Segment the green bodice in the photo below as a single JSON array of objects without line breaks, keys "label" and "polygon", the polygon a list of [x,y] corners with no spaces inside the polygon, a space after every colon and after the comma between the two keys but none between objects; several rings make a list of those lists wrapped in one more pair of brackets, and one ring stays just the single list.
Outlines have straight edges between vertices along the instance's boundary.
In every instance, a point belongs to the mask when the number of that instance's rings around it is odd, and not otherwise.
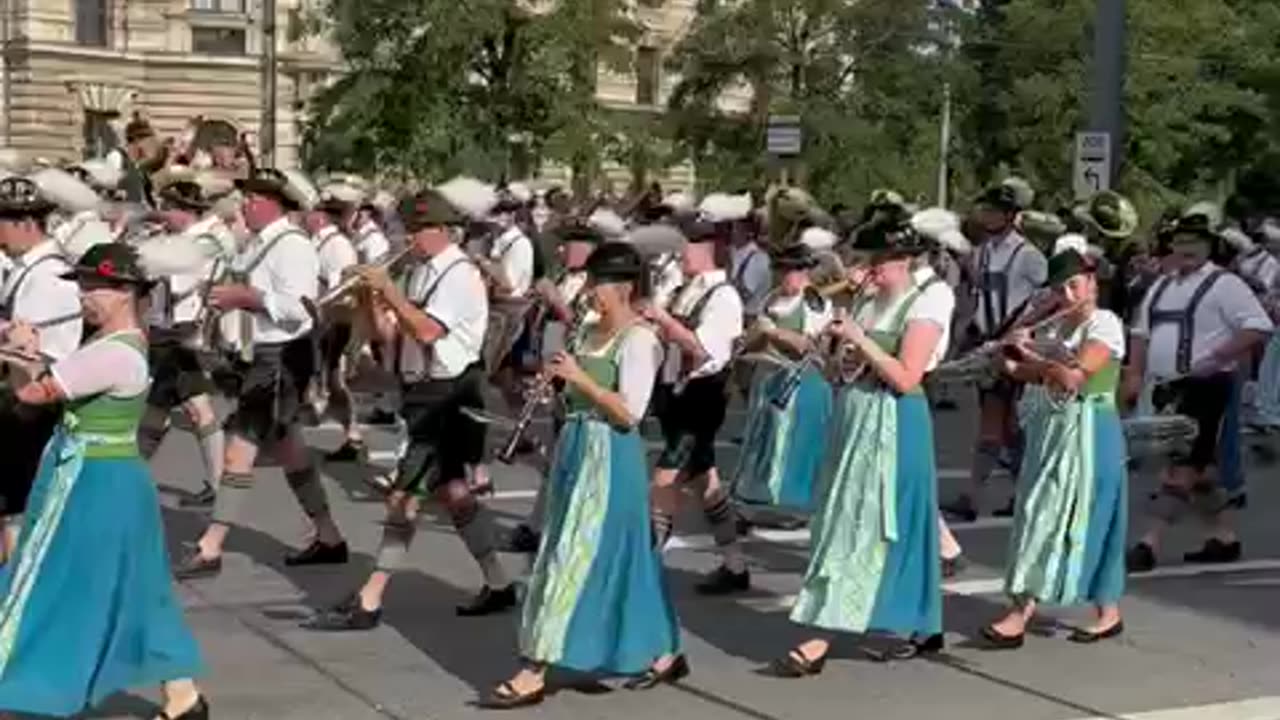
[{"label": "green bodice", "polygon": [[1093,396],[1103,396],[1114,398],[1119,382],[1121,371],[1121,364],[1119,360],[1113,359],[1087,379],[1081,390],[1082,395]]},{"label": "green bodice", "polygon": [[[114,397],[105,393],[69,401],[64,414],[63,427],[86,442],[86,457],[109,458],[136,457],[138,453],[136,437],[142,416],[145,411],[147,393],[143,392],[129,397]],[[100,342],[117,342],[128,345],[146,357],[146,343],[138,334],[128,333],[106,338]]]},{"label": "green bodice", "polygon": [[[900,351],[907,324],[906,320],[907,314],[914,303],[922,293],[923,287],[919,285],[915,285],[910,289],[894,311],[889,327],[884,329],[872,329],[865,331],[866,335],[888,354],[897,357]],[[918,383],[916,387],[906,394],[923,394],[923,383]],[[865,305],[875,301],[868,299],[855,311],[854,318],[858,316]],[[875,316],[872,325],[878,324],[879,317]]]},{"label": "green bodice", "polygon": [[[617,392],[620,374],[618,354],[622,339],[630,328],[620,330],[608,340],[598,353],[588,353],[576,345],[574,351],[575,359],[586,374],[597,384],[611,391]],[[576,387],[570,386],[565,393],[566,408],[569,413],[590,413],[596,410],[595,404]]]}]

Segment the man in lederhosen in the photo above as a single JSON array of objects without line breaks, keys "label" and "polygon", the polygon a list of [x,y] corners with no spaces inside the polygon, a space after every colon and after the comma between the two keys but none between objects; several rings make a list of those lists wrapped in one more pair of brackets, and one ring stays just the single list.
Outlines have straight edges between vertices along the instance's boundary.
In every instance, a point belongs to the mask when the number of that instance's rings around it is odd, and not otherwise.
[{"label": "man in lederhosen", "polygon": [[[974,255],[973,280],[977,296],[973,324],[969,332],[974,343],[996,339],[1020,313],[1047,276],[1047,262],[1043,253],[1016,230],[1015,222],[1021,209],[1016,188],[1003,183],[984,192],[975,206],[976,224],[985,237]],[[997,466],[1004,465],[1015,477],[1019,464],[1015,399],[1018,386],[1006,379],[999,379],[989,386],[979,388],[980,423],[979,437],[972,466],[968,492],[941,506],[944,511],[962,520],[971,521],[978,516],[981,490]],[[1013,503],[1000,514],[1010,513]]]},{"label": "man in lederhosen", "polygon": [[402,380],[401,411],[409,436],[409,448],[398,467],[396,484],[387,500],[387,517],[374,571],[354,596],[312,618],[306,626],[323,630],[367,630],[379,625],[385,589],[393,574],[403,568],[416,529],[415,524],[423,490],[446,509],[458,534],[484,573],[485,586],[473,601],[456,609],[460,616],[477,616],[501,611],[516,605],[516,590],[496,554],[494,522],[466,483],[466,464],[476,461],[484,445],[484,429],[461,412],[462,407],[483,408],[481,389],[485,374],[480,355],[488,319],[487,287],[477,267],[458,246],[466,218],[439,193],[430,189],[407,199],[400,210],[413,254],[422,260],[409,277],[405,291],[396,286],[384,269],[369,267],[360,270],[371,294],[368,306],[381,338],[397,346],[396,366]]},{"label": "man in lederhosen", "polygon": [[[1272,322],[1247,283],[1210,260],[1220,239],[1212,213],[1199,211],[1182,216],[1172,230],[1171,245],[1175,270],[1155,282],[1140,307],[1131,330],[1131,361],[1126,369],[1125,392],[1131,402],[1146,383],[1173,380],[1155,389],[1169,399],[1155,399],[1158,406],[1174,401],[1178,413],[1194,419],[1199,430],[1188,454],[1176,456],[1150,506],[1150,529],[1128,553],[1127,566],[1132,573],[1154,569],[1162,530],[1178,521],[1194,505],[1209,526],[1210,533],[1200,550],[1184,554],[1187,563],[1224,563],[1239,560],[1243,548],[1235,533],[1232,513],[1245,507],[1246,498],[1240,452],[1238,401],[1240,378],[1236,368],[1275,330]],[[1217,482],[1208,473],[1210,466],[1217,469]]]},{"label": "man in lederhosen", "polygon": [[[37,354],[49,361],[57,361],[77,349],[81,339],[80,298],[76,283],[60,278],[69,268],[54,242],[45,237],[44,223],[57,204],[34,181],[18,176],[0,179],[0,248],[12,263],[0,293],[0,340],[6,345]],[[21,383],[10,380],[0,393],[0,435],[5,441],[5,469],[0,475],[0,515],[4,520],[4,547],[0,549],[0,561],[7,557],[15,544],[20,523],[14,521],[23,513],[43,450],[60,418],[61,408],[54,406],[20,405],[9,389]]]},{"label": "man in lederhosen", "polygon": [[[737,537],[737,527],[730,497],[716,470],[715,438],[725,418],[734,344],[743,333],[743,308],[739,294],[715,260],[716,227],[703,221],[684,222],[682,229],[687,240],[682,257],[683,271],[689,282],[676,294],[669,311],[651,306],[645,314],[655,324],[667,346],[666,357],[655,392],[655,412],[663,429],[664,447],[654,472],[652,513],[656,545],[661,548],[669,538],[680,498],[679,481],[691,481],[701,484],[703,510],[718,546],[729,547]],[[740,559],[727,554],[725,561],[702,586],[711,592],[747,589],[750,575]]]},{"label": "man in lederhosen", "polygon": [[[320,353],[323,364],[322,382],[327,413],[342,425],[345,437],[342,445],[325,456],[327,462],[356,462],[364,456],[363,436],[355,420],[353,397],[347,384],[345,360],[352,333],[351,307],[347,306],[324,309],[323,326],[320,331]],[[346,186],[326,186],[321,189],[321,200],[317,207],[305,213],[303,224],[315,242],[319,265],[319,294],[323,295],[342,282],[345,273],[360,262],[352,242],[340,228],[341,217],[356,198],[342,194]]]},{"label": "man in lederhosen", "polygon": [[224,540],[231,527],[240,522],[253,487],[255,461],[262,447],[272,445],[293,493],[315,526],[315,537],[308,547],[285,558],[286,565],[341,564],[348,560],[348,548],[331,515],[320,477],[302,437],[299,412],[306,400],[307,387],[315,370],[314,315],[310,306],[317,295],[318,259],[312,239],[288,220],[287,213],[301,208],[301,194],[281,172],[261,169],[247,179],[235,181],[245,198],[242,207],[245,224],[256,236],[233,263],[232,274],[239,281],[212,287],[207,300],[218,310],[246,313],[252,342],[252,360],[244,375],[236,410],[226,421],[227,443],[223,475],[215,502],[212,521],[193,551],[175,571],[179,579],[212,576],[220,573]]},{"label": "man in lederhosen", "polygon": [[150,459],[158,449],[170,428],[170,416],[174,408],[181,407],[188,419],[199,444],[206,472],[202,491],[181,501],[184,506],[212,506],[215,496],[214,484],[221,478],[225,449],[225,437],[212,404],[213,384],[196,350],[203,338],[202,322],[209,320],[203,295],[225,270],[235,252],[236,240],[230,229],[212,209],[217,198],[232,191],[231,181],[211,173],[171,170],[158,174],[154,182],[165,230],[178,235],[181,242],[197,246],[208,260],[200,272],[159,278],[151,298],[149,318],[149,364],[154,374],[138,435],[139,449],[144,458]]}]

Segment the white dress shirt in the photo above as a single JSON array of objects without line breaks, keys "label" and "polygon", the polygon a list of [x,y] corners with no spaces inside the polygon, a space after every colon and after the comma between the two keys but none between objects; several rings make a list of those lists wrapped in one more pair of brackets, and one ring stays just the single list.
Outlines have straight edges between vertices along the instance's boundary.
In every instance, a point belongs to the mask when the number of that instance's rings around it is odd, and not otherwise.
[{"label": "white dress shirt", "polygon": [[759,314],[768,295],[772,283],[771,264],[768,254],[753,241],[731,248],[731,276],[740,293],[745,313],[751,317]]},{"label": "white dress shirt", "polygon": [[1112,352],[1114,359],[1121,360],[1125,357],[1126,345],[1125,328],[1120,318],[1112,311],[1102,308],[1097,308],[1087,321],[1074,327],[1069,335],[1063,337],[1061,333],[1062,328],[1058,326],[1047,328],[1046,337],[1057,338],[1070,350],[1077,351],[1088,341],[1099,342],[1107,346]]},{"label": "white dress shirt", "polygon": [[492,244],[488,257],[498,264],[511,291],[510,297],[521,298],[527,295],[533,283],[534,267],[534,251],[532,242],[516,225],[504,231]]},{"label": "white dress shirt", "polygon": [[673,300],[669,313],[676,318],[684,317],[691,313],[709,291],[721,284],[703,305],[699,317],[688,319],[694,324],[692,329],[708,358],[702,365],[686,372],[684,354],[677,344],[668,342],[663,377],[665,382],[674,383],[682,379],[691,379],[713,375],[725,368],[732,359],[734,343],[743,333],[743,319],[742,302],[737,291],[727,280],[726,272],[718,269],[702,273],[691,279]]},{"label": "white dress shirt", "polygon": [[788,296],[778,293],[771,295],[764,306],[764,312],[775,325],[781,325],[782,319],[790,317],[801,305],[803,314],[803,334],[812,338],[821,334],[833,320],[834,308],[830,300],[825,297],[821,298],[821,306],[816,311],[802,293]]},{"label": "white dress shirt", "polygon": [[356,250],[349,239],[334,225],[327,225],[314,236],[319,260],[319,277],[322,289],[326,291],[335,287],[341,281],[343,272],[349,267],[357,264],[359,260]]},{"label": "white dress shirt", "polygon": [[1280,261],[1264,248],[1258,247],[1237,259],[1234,269],[1257,291],[1264,295],[1273,292],[1277,286],[1277,281],[1280,277]]},{"label": "white dress shirt", "polygon": [[[975,324],[985,334],[992,333],[1038,289],[1043,285],[1047,276],[1047,261],[1041,251],[1015,231],[1010,230],[1004,237],[988,239],[974,252],[975,272],[974,278],[977,285],[977,305],[974,316]],[[1007,302],[1002,312],[999,302],[999,288],[993,287],[990,293],[984,291],[982,285],[984,272],[1005,273],[1007,286]],[[987,327],[987,297],[989,293],[995,305],[990,309],[995,321],[995,327]]]},{"label": "white dress shirt", "polygon": [[199,317],[203,306],[202,286],[212,280],[217,281],[217,276],[232,259],[226,256],[227,249],[235,247],[235,239],[231,230],[218,216],[210,214],[194,223],[180,233],[181,237],[190,239],[205,249],[209,260],[198,274],[174,274],[168,278],[171,307],[167,309],[168,319],[175,323],[193,322]]},{"label": "white dress shirt", "polygon": [[[1191,368],[1195,367],[1242,330],[1270,332],[1274,329],[1273,323],[1252,291],[1239,276],[1228,273],[1220,277],[1203,298],[1194,313],[1194,335],[1191,341]],[[1146,372],[1150,377],[1167,378],[1178,376],[1177,359],[1180,329],[1178,323],[1164,322],[1152,327],[1150,317],[1154,295],[1164,283],[1163,278],[1157,280],[1148,291],[1139,308],[1131,332],[1133,336],[1149,340]],[[1173,274],[1157,305],[1154,309],[1158,311],[1185,310],[1189,304],[1194,293],[1219,267],[1207,261],[1198,269],[1184,276]],[[1234,370],[1234,364],[1221,366],[1223,371]]]},{"label": "white dress shirt", "polygon": [[312,329],[312,318],[304,303],[304,299],[314,301],[318,294],[319,260],[310,236],[283,217],[273,222],[253,237],[246,248],[233,262],[233,269],[239,272],[249,271],[248,284],[262,294],[262,310],[253,313],[254,342],[267,344],[280,344],[302,337]]},{"label": "white dress shirt", "polygon": [[390,242],[375,221],[367,219],[357,227],[354,243],[354,247],[362,264],[373,264],[382,260],[390,252]]},{"label": "white dress shirt", "polygon": [[487,289],[480,271],[456,245],[451,245],[427,262],[418,264],[408,277],[406,291],[408,299],[444,328],[445,334],[427,348],[405,336],[400,344],[400,371],[403,378],[418,380],[424,374],[433,379],[448,379],[457,377],[480,358],[488,321],[488,304]]},{"label": "white dress shirt", "polygon": [[46,239],[18,258],[13,258],[13,266],[6,279],[0,300],[10,319],[23,321],[36,327],[39,338],[39,349],[42,354],[54,360],[59,360],[69,355],[79,347],[83,330],[79,289],[75,282],[59,277],[70,269],[54,241]]}]

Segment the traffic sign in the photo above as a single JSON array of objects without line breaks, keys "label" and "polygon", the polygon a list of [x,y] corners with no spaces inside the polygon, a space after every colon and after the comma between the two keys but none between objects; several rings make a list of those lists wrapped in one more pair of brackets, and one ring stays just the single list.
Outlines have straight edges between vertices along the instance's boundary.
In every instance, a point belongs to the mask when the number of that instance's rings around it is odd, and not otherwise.
[{"label": "traffic sign", "polygon": [[1076,197],[1081,200],[1090,197],[1098,192],[1110,189],[1112,170],[1111,135],[1105,132],[1083,132],[1076,135],[1076,143],[1073,184]]},{"label": "traffic sign", "polygon": [[792,115],[776,115],[768,117],[767,137],[766,148],[768,153],[780,157],[788,157],[800,154],[802,146],[802,133],[800,125],[800,117]]}]

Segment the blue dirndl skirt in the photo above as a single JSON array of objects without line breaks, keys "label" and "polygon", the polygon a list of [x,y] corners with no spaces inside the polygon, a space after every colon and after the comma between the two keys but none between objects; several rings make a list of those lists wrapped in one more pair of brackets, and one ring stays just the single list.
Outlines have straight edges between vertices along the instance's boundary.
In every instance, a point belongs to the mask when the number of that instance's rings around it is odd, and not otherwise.
[{"label": "blue dirndl skirt", "polygon": [[811,368],[806,370],[786,407],[781,410],[771,402],[787,379],[789,372],[782,369],[764,376],[753,386],[743,448],[733,482],[735,497],[744,502],[812,513],[827,438],[828,424],[831,418],[833,400],[831,389],[818,370]]},{"label": "blue dirndl skirt", "polygon": [[560,434],[547,492],[547,516],[542,542],[534,565],[522,611],[520,649],[524,658],[582,672],[623,675],[642,673],[659,657],[679,650],[679,626],[666,584],[660,553],[654,548],[650,524],[649,479],[643,440],[636,431],[619,432],[601,420],[579,415],[570,417]]},{"label": "blue dirndl skirt", "polygon": [[29,502],[18,550],[0,575],[0,710],[63,717],[79,713],[120,691],[199,675],[203,670],[195,638],[187,626],[173,586],[158,498],[145,462],[139,458],[103,459],[85,458],[77,475],[57,471],[66,437],[60,429],[46,449]]}]

